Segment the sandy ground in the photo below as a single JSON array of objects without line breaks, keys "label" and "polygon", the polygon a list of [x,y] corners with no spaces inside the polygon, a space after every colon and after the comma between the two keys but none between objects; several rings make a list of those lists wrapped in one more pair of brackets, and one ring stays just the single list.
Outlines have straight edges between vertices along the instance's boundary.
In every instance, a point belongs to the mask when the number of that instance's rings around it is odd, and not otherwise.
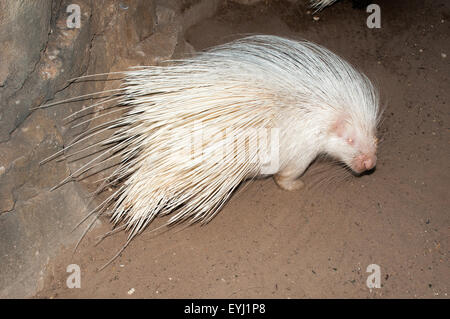
[{"label": "sandy ground", "polygon": [[[144,232],[105,270],[97,271],[125,242],[127,234],[119,233],[94,246],[95,238],[110,228],[106,220],[83,241],[77,253],[72,255],[70,247],[49,264],[44,288],[36,297],[64,298],[115,297],[150,298],[379,298],[448,298],[450,279],[448,256],[450,171],[449,118],[450,3],[446,1],[380,1],[382,24],[380,29],[366,28],[366,11],[352,9],[350,2],[343,1],[320,13],[318,21],[285,3],[248,7],[229,4],[218,15],[191,28],[186,35],[188,41],[198,50],[236,38],[239,34],[254,33],[275,34],[308,39],[322,44],[345,58],[362,70],[378,85],[386,108],[380,132],[383,141],[379,150],[377,168],[373,173],[359,177],[347,176],[343,170],[328,164],[314,165],[305,178],[310,187],[299,191],[287,192],[280,190],[271,179],[256,181],[240,189],[215,219],[205,227],[193,226],[178,232],[173,230],[157,236]],[[81,289],[68,289],[66,266],[77,263],[81,269]],[[366,267],[376,263],[381,269],[381,289],[368,289]],[[321,166],[327,169],[327,174],[315,174]],[[134,294],[127,294],[134,287]]]}]

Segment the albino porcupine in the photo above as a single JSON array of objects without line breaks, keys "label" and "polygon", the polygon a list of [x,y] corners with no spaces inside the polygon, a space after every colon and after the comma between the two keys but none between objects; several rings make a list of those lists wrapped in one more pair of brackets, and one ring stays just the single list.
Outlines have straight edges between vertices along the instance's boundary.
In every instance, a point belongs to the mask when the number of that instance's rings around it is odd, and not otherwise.
[{"label": "albino porcupine", "polygon": [[123,72],[123,85],[98,104],[112,102],[125,112],[117,119],[97,126],[84,133],[66,148],[65,152],[101,131],[115,130],[111,136],[100,142],[104,150],[85,165],[71,174],[64,182],[79,177],[113,158],[119,158],[119,164],[100,186],[99,191],[110,185],[119,183],[119,188],[91,213],[109,212],[113,223],[129,230],[129,240],[139,233],[156,217],[173,213],[167,224],[185,221],[189,223],[209,221],[220,209],[232,193],[243,181],[260,176],[274,175],[275,182],[284,189],[293,190],[303,186],[299,178],[312,161],[320,154],[328,154],[341,161],[356,172],[372,169],[376,162],[376,128],[379,117],[377,94],[369,79],[329,50],[307,41],[296,41],[274,36],[259,35],[251,36],[218,46],[190,58],[174,61],[167,65],[139,67]]}]

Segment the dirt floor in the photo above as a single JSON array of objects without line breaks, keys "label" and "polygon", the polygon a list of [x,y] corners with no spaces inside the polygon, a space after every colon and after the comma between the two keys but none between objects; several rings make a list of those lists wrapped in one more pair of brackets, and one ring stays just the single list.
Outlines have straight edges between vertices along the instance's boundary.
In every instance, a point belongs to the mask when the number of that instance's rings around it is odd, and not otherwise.
[{"label": "dirt floor", "polygon": [[[377,1],[381,8],[381,29],[369,29],[366,25],[367,12],[352,8],[350,1],[342,1],[318,14],[318,20],[286,2],[263,3],[249,7],[228,3],[216,16],[193,27],[185,34],[188,41],[197,51],[249,33],[275,34],[311,40],[323,45],[345,58],[367,74],[379,87],[385,109],[380,135],[383,141],[379,149],[377,169],[371,174],[355,177],[330,164],[315,164],[304,179],[313,187],[293,192],[281,191],[271,179],[260,180],[241,188],[212,222],[205,226],[193,226],[178,232],[173,230],[157,236],[144,232],[109,266],[101,272],[96,270],[112,257],[126,240],[126,233],[118,233],[95,246],[96,237],[110,229],[106,220],[88,235],[74,256],[70,247],[49,264],[44,289],[36,296],[43,298],[88,298],[92,297],[121,298],[435,298],[448,298],[450,279],[448,254],[449,246],[449,225],[450,149],[449,145],[450,5],[449,1]],[[66,266],[77,263],[81,269],[81,289],[68,289]],[[375,263],[381,267],[381,288],[368,289],[366,267]],[[324,165],[339,180],[335,183],[323,174],[314,174]]]}]

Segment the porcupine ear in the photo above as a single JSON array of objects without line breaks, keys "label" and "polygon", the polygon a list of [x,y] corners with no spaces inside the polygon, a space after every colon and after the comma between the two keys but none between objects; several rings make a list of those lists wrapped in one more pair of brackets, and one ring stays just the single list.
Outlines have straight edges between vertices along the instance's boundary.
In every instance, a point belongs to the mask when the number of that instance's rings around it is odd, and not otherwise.
[{"label": "porcupine ear", "polygon": [[347,116],[339,116],[335,119],[334,119],[330,127],[330,133],[335,135],[339,137],[343,137],[346,135],[348,128],[349,120]]}]

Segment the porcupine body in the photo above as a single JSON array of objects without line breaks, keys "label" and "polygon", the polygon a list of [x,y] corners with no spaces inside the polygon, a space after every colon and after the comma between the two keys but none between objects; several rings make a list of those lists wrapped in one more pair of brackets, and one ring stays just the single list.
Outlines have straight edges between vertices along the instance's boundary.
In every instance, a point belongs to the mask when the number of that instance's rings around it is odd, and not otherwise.
[{"label": "porcupine body", "polygon": [[191,58],[175,61],[171,65],[141,67],[124,72],[123,85],[118,91],[119,105],[127,111],[119,118],[99,128],[115,129],[114,134],[102,142],[106,150],[69,177],[77,177],[114,155],[120,157],[120,163],[106,180],[103,186],[121,182],[117,190],[93,211],[98,214],[109,211],[112,222],[128,229],[130,239],[143,230],[155,217],[171,214],[168,224],[207,222],[217,213],[233,192],[243,181],[260,176],[272,175],[279,186],[290,191],[302,187],[301,176],[312,161],[320,154],[328,154],[343,162],[356,172],[372,169],[376,162],[376,128],[379,116],[377,92],[367,78],[329,50],[307,41],[296,41],[274,36],[259,35],[248,37],[215,47]]}]

